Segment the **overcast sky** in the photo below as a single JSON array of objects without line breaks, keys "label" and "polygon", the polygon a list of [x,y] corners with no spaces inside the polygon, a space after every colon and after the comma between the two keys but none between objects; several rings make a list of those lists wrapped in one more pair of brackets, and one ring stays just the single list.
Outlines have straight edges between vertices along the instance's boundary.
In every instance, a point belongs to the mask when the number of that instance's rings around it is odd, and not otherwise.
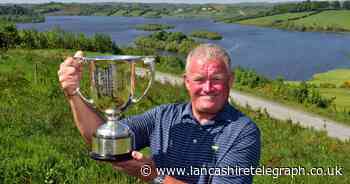
[{"label": "overcast sky", "polygon": [[[205,3],[230,3],[249,2],[277,2],[288,1],[286,0],[30,0],[0,0],[0,3],[38,3],[57,2],[63,2],[67,3],[76,2],[87,3],[106,2],[137,2],[156,3]],[[293,0],[296,1],[302,1],[300,0]]]}]

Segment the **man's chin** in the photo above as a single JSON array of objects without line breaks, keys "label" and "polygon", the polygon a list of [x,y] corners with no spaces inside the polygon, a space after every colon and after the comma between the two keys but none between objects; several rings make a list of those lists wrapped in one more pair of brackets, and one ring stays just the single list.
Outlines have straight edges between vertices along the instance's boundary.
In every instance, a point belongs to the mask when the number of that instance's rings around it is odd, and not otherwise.
[{"label": "man's chin", "polygon": [[200,106],[199,111],[203,113],[208,113],[212,114],[213,113],[217,113],[218,111],[218,107],[214,105],[202,105],[204,106]]}]

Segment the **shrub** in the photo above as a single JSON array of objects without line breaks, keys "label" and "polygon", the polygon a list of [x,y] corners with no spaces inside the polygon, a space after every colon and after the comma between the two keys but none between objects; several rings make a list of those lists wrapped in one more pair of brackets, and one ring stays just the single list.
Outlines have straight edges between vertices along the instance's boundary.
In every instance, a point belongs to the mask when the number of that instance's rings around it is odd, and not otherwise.
[{"label": "shrub", "polygon": [[340,87],[343,88],[349,88],[350,90],[350,80],[345,81]]}]

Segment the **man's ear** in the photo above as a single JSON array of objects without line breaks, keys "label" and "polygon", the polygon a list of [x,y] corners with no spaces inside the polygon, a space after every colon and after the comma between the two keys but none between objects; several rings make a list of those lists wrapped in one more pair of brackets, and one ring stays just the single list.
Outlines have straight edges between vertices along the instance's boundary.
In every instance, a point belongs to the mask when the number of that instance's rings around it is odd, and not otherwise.
[{"label": "man's ear", "polygon": [[185,73],[183,75],[183,79],[184,85],[187,90],[189,89],[187,77]]},{"label": "man's ear", "polygon": [[229,75],[229,87],[231,88],[233,85],[235,78],[234,72],[231,72]]}]

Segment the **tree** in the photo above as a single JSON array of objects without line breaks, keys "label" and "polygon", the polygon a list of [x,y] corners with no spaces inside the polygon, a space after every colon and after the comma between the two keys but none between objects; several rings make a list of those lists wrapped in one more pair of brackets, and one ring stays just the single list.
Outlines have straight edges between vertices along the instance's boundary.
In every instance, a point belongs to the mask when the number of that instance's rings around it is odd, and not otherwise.
[{"label": "tree", "polygon": [[334,9],[340,9],[341,8],[340,3],[339,1],[331,1],[330,4],[331,8]]},{"label": "tree", "polygon": [[112,41],[110,36],[108,35],[97,33],[93,36],[93,39],[95,47],[96,50],[94,51],[104,52],[111,51],[112,49]]},{"label": "tree", "polygon": [[33,30],[25,30],[21,31],[21,38],[22,42],[21,43],[21,47],[35,49],[33,48],[37,48],[36,38],[35,34],[37,34],[37,31],[32,29]]},{"label": "tree", "polygon": [[346,9],[350,10],[350,1],[344,1],[343,4],[343,8]]},{"label": "tree", "polygon": [[10,48],[20,44],[20,37],[19,35],[16,27],[15,24],[4,22],[5,23],[0,23],[3,26],[0,26],[0,48],[6,50]]}]

